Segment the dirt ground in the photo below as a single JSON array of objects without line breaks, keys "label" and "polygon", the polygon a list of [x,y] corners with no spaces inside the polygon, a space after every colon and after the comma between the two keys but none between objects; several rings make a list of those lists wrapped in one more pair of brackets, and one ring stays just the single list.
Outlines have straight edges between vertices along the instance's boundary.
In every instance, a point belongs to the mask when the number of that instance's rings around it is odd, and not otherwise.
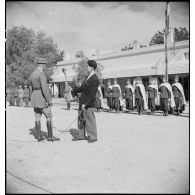
[{"label": "dirt ground", "polygon": [[[86,141],[72,141],[71,135],[67,132],[60,136],[61,142],[36,142],[36,133],[34,129],[34,114],[32,108],[16,107],[7,106],[6,114],[6,164],[7,172],[6,177],[7,189],[7,193],[112,193],[189,193],[189,117],[188,110],[181,116],[173,116],[163,117],[162,113],[158,112],[153,115],[146,114],[137,116],[136,112],[130,113],[117,113],[119,114],[105,112],[95,113],[97,122],[98,134],[98,142],[90,143]],[[77,110],[73,109],[69,111],[65,109],[65,105],[55,104],[52,108],[53,114],[54,135],[61,133],[56,129],[65,130],[69,125],[77,116]],[[43,115],[42,120],[42,129],[44,135],[47,131],[46,126],[46,121]],[[76,122],[71,126],[76,128]]]}]

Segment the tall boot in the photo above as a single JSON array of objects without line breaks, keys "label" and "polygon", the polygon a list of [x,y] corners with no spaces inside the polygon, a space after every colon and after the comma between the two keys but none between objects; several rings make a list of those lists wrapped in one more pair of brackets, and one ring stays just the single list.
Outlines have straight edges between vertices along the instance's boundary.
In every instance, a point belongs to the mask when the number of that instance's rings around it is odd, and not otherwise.
[{"label": "tall boot", "polygon": [[59,141],[60,139],[61,138],[56,138],[53,136],[52,127],[52,122],[51,121],[47,121],[46,126],[47,124],[48,136],[49,137],[48,141],[53,141],[51,142],[55,141]]},{"label": "tall boot", "polygon": [[37,131],[38,138],[38,142],[39,141],[45,140],[44,139],[41,134],[41,122],[39,121],[35,121],[35,127]]}]

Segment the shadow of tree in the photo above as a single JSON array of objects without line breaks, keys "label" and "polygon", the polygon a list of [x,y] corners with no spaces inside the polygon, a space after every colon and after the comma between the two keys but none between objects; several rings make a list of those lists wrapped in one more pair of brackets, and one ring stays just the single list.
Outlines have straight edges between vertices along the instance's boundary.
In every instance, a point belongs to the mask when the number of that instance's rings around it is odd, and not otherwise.
[{"label": "shadow of tree", "polygon": [[[28,130],[31,132],[29,134],[34,136],[35,139],[38,139],[38,136],[36,128],[35,127]],[[42,137],[48,140],[49,138],[47,133],[43,131],[41,131],[41,133]]]}]

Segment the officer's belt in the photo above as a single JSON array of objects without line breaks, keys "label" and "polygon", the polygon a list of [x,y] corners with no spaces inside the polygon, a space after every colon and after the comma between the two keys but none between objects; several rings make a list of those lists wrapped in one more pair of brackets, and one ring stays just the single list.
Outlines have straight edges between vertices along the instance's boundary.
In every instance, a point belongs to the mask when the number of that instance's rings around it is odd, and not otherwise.
[{"label": "officer's belt", "polygon": [[35,90],[41,90],[41,88],[33,88],[33,92]]}]

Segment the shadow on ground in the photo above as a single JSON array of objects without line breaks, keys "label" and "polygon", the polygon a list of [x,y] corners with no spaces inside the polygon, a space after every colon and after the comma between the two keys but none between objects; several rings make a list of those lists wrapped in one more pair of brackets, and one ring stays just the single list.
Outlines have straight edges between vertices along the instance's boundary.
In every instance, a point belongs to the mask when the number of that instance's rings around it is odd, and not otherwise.
[{"label": "shadow on ground", "polygon": [[[29,134],[34,136],[35,139],[38,139],[38,135],[36,130],[35,127],[28,130],[31,132]],[[41,131],[42,137],[48,140],[49,138],[47,133],[43,131]]]}]

